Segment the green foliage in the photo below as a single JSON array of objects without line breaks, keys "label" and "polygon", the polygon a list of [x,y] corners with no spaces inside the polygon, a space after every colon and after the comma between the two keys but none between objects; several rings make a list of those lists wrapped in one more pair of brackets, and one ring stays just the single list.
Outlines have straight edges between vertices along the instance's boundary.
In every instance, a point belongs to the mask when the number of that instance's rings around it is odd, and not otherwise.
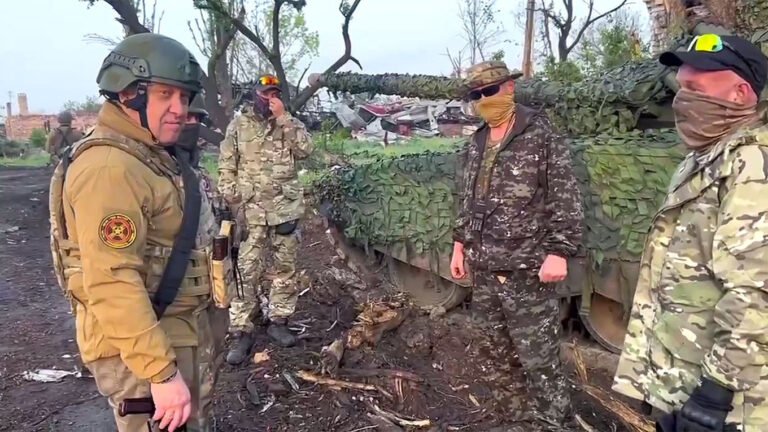
[{"label": "green foliage", "polygon": [[218,179],[218,154],[203,152],[200,159],[200,164],[207,172],[211,178],[215,181]]},{"label": "green foliage", "polygon": [[0,166],[15,166],[38,167],[44,166],[48,164],[50,157],[46,154],[37,153],[39,154],[30,155],[22,157],[10,157],[0,156]]},{"label": "green foliage", "polygon": [[98,97],[99,96],[86,96],[85,101],[83,102],[78,102],[70,100],[64,103],[61,110],[63,111],[80,112],[94,113],[98,113],[101,108],[102,104]]},{"label": "green foliage", "polygon": [[541,75],[545,80],[566,83],[575,83],[583,80],[583,74],[580,65],[570,60],[562,61],[558,61],[553,57],[549,56],[546,60]]},{"label": "green foliage", "polygon": [[47,140],[47,136],[44,130],[40,128],[36,128],[31,131],[28,141],[31,148],[37,148],[41,149],[44,148]]},{"label": "green foliage", "polygon": [[8,140],[4,138],[0,137],[0,156],[4,159],[8,159],[21,158],[27,153],[28,149],[28,145],[24,142],[13,140]]},{"label": "green foliage", "polygon": [[577,55],[578,61],[583,70],[588,74],[598,74],[603,71],[615,68],[625,63],[650,57],[649,44],[643,42],[640,38],[636,23],[633,17],[626,14],[619,13],[609,18],[585,35]]},{"label": "green foliage", "polygon": [[612,14],[587,29],[572,55],[568,60],[560,61],[551,56],[546,59],[540,76],[547,80],[568,83],[578,82],[588,76],[596,76],[630,62],[634,62],[650,57],[649,44],[641,40],[639,27],[635,16],[620,10]]}]

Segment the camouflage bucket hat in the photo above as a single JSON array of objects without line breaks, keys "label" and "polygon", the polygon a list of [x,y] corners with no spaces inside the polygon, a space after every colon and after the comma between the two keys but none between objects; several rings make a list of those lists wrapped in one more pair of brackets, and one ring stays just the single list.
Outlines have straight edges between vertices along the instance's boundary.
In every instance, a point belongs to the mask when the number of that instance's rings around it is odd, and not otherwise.
[{"label": "camouflage bucket hat", "polygon": [[474,65],[468,68],[466,72],[466,77],[464,81],[464,88],[468,91],[477,88],[500,82],[511,79],[514,80],[522,76],[522,72],[515,70],[510,71],[504,62],[500,61],[486,61]]}]

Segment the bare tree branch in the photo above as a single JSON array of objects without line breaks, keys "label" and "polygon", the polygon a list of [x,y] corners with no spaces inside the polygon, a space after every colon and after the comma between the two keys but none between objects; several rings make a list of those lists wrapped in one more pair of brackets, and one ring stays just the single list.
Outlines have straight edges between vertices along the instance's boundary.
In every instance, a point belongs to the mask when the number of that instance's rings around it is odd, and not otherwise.
[{"label": "bare tree branch", "polygon": [[120,17],[115,19],[126,29],[126,33],[129,34],[150,33],[151,31],[142,23],[138,20],[138,12],[133,3],[129,0],[103,0],[112,7],[119,16]]},{"label": "bare tree branch", "polygon": [[615,12],[621,8],[626,4],[627,0],[622,0],[620,4],[614,8],[604,13],[592,18],[592,14],[594,7],[594,0],[590,0],[589,7],[589,11],[588,16],[584,24],[579,31],[571,44],[567,48],[567,52],[570,53],[573,49],[580,41],[585,31],[593,24],[603,18]]},{"label": "bare tree branch", "polygon": [[299,93],[299,87],[301,82],[304,78],[311,66],[311,62],[304,70],[296,83],[296,90],[294,95],[294,99]]},{"label": "bare tree branch", "polygon": [[[352,61],[362,69],[360,62],[351,55],[351,39],[349,35],[349,23],[361,0],[355,0],[346,12],[343,7],[345,3],[342,1],[340,4],[339,9],[344,17],[344,21],[342,25],[342,34],[345,46],[344,52],[340,58],[326,69],[323,73],[328,74],[336,71],[349,61]],[[316,82],[308,86],[301,91],[291,103],[291,111],[295,112],[299,108],[305,104],[317,91],[321,86],[320,79]]]},{"label": "bare tree branch", "polygon": [[[271,51],[266,45],[260,36],[245,25],[243,20],[237,19],[228,11],[224,7],[220,0],[205,0],[197,6],[201,9],[211,10],[218,15],[230,21],[235,28],[244,36],[253,43],[256,44],[260,51],[270,60],[274,57]],[[245,8],[244,5],[241,9],[241,13],[245,14]]]},{"label": "bare tree branch", "polygon": [[88,41],[102,44],[107,46],[112,47],[116,46],[120,41],[119,39],[109,37],[98,34],[93,33],[89,33],[84,35],[84,39]]},{"label": "bare tree branch", "polygon": [[576,33],[574,38],[569,41],[576,19],[574,12],[573,0],[562,0],[563,7],[565,10],[565,17],[556,11],[552,2],[547,7],[542,0],[541,7],[536,10],[544,16],[544,38],[550,52],[553,56],[554,53],[551,47],[550,31],[549,24],[551,23],[558,33],[557,37],[558,57],[559,61],[565,61],[582,39],[586,30],[598,21],[622,8],[627,2],[627,0],[623,0],[615,7],[606,12],[593,17],[594,12],[594,0],[589,0],[588,5],[588,13],[586,19]]}]

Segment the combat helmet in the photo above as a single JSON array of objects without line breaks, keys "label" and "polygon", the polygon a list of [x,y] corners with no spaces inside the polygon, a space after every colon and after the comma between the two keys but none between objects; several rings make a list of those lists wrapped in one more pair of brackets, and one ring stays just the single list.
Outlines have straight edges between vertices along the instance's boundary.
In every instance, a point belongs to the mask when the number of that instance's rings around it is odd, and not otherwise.
[{"label": "combat helmet", "polygon": [[73,115],[72,114],[69,110],[65,110],[65,111],[60,112],[57,117],[57,120],[60,125],[64,125],[66,126],[71,125],[73,119]]},{"label": "combat helmet", "polygon": [[209,114],[205,107],[204,99],[205,93],[201,92],[196,94],[190,103],[188,112],[197,116],[199,122],[204,123],[209,116]]},{"label": "combat helmet", "polygon": [[117,100],[117,94],[137,82],[137,93],[135,97],[125,102],[126,106],[139,112],[142,126],[148,129],[146,117],[147,87],[149,82],[166,84],[186,89],[192,93],[192,97],[200,91],[202,72],[198,63],[192,54],[180,42],[165,36],[152,33],[142,33],[127,37],[116,46],[104,60],[97,77],[97,82],[101,93],[111,100]]}]

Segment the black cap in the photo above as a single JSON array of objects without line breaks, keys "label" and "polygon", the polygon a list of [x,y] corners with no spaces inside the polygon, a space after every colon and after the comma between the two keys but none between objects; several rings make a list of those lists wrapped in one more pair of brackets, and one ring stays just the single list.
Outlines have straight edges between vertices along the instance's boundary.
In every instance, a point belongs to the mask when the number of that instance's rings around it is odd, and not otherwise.
[{"label": "black cap", "polygon": [[737,36],[720,36],[725,46],[718,52],[694,51],[670,51],[662,53],[659,59],[661,64],[671,67],[676,67],[686,64],[697,69],[710,71],[731,70],[749,83],[755,92],[759,96],[765,86],[768,75],[768,60],[759,48],[747,40]]}]

